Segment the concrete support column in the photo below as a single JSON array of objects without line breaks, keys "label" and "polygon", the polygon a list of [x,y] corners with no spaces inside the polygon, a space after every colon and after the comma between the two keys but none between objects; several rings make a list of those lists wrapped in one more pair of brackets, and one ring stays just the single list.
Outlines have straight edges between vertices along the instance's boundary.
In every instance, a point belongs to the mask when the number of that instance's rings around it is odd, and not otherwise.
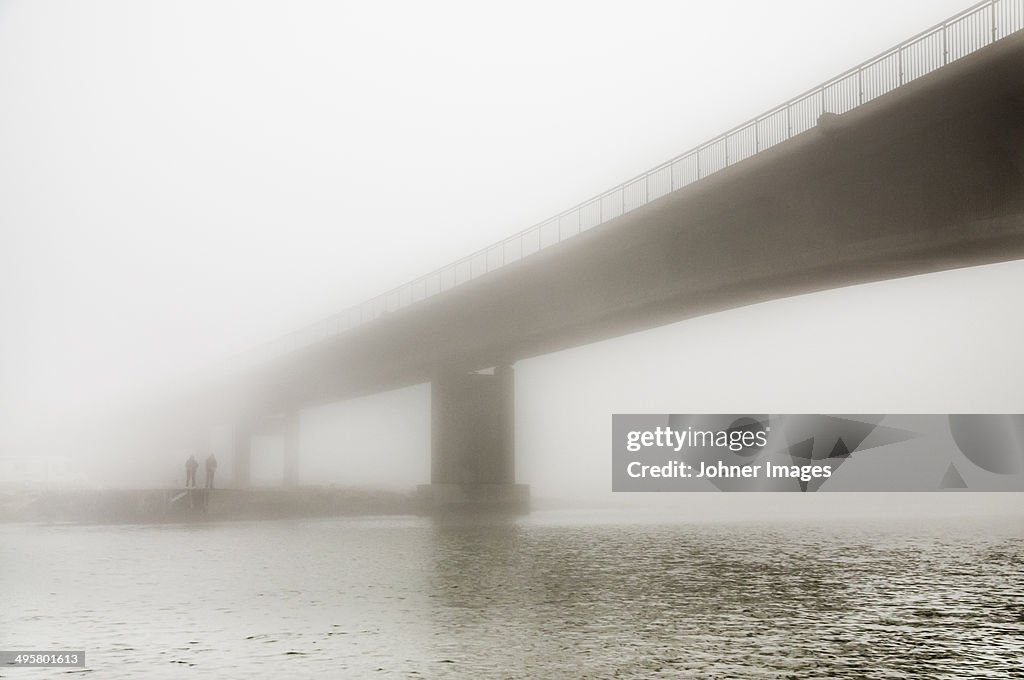
[{"label": "concrete support column", "polygon": [[514,399],[514,373],[511,366],[498,366],[492,374],[447,372],[436,377],[431,386],[431,418],[432,434],[431,485],[420,486],[420,497],[427,511],[484,507],[503,510],[524,511],[528,504],[528,486],[515,484]]},{"label": "concrete support column", "polygon": [[300,414],[296,412],[287,416],[284,423],[283,442],[283,486],[298,486],[300,456],[300,445],[301,441],[300,434]]},{"label": "concrete support column", "polygon": [[231,446],[233,471],[233,484],[237,487],[248,487],[250,483],[252,427],[250,423],[242,421],[236,424],[232,436]]}]

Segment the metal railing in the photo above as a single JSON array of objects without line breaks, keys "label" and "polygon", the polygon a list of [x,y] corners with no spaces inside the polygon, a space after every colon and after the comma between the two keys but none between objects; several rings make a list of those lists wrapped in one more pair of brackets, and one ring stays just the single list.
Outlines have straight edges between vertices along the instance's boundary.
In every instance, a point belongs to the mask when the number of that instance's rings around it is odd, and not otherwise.
[{"label": "metal railing", "polygon": [[388,313],[407,307],[535,253],[700,180],[815,127],[822,113],[842,114],[1024,28],[1024,0],[985,0],[814,88],[642,174],[531,227],[432,272],[300,330],[288,334],[240,357],[243,362],[266,359],[327,339]]}]

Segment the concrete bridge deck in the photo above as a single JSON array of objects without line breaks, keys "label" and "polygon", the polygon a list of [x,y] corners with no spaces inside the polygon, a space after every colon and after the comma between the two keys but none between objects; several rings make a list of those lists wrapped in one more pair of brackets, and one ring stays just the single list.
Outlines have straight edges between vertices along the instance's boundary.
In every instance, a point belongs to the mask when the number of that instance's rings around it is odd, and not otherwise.
[{"label": "concrete bridge deck", "polygon": [[825,117],[815,129],[685,189],[677,191],[566,242],[298,352],[273,360],[223,384],[208,402],[258,413],[271,413],[433,380],[439,372],[481,369],[741,305],[845,285],[1024,257],[1024,35],[1007,39],[846,114]]}]

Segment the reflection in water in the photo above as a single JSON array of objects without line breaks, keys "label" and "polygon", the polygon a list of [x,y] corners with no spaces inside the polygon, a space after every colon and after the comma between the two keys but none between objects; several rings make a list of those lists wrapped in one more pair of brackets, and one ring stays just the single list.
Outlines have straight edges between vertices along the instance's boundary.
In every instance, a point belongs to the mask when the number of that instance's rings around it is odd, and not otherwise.
[{"label": "reflection in water", "polygon": [[290,672],[294,677],[529,677],[916,678],[1009,677],[1024,654],[1024,529],[1017,520],[725,524],[653,524],[599,521],[565,514],[540,514],[514,521],[450,524],[417,519],[371,519],[206,525],[202,527],[0,527],[5,553],[0,571],[5,601],[0,623],[5,648],[85,648],[90,667],[105,677],[170,676],[191,665],[216,677]]}]

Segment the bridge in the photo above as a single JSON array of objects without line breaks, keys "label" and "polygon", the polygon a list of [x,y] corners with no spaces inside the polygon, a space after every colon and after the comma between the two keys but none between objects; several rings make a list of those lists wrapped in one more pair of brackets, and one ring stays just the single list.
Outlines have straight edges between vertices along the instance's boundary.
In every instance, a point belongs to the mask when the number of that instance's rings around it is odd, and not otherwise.
[{"label": "bridge", "polygon": [[236,486],[248,484],[250,438],[269,428],[285,437],[284,483],[297,483],[299,459],[298,412],[304,408],[416,384],[431,383],[431,480],[420,489],[425,502],[435,507],[480,503],[524,508],[528,490],[515,479],[514,366],[520,360],[721,310],[795,294],[1024,257],[1024,0],[987,0],[757,117],[633,179],[455,263],[255,350],[224,377],[199,389],[174,410],[174,428],[195,430],[232,422],[234,434],[232,470]]}]

